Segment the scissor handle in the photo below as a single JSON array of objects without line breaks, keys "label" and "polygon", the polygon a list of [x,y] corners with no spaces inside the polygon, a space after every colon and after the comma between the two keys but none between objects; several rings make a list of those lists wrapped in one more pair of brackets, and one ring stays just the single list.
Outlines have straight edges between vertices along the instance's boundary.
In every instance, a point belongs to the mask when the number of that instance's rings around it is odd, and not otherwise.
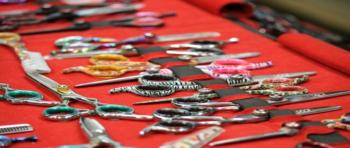
[{"label": "scissor handle", "polygon": [[15,103],[19,103],[19,102],[28,100],[33,101],[41,101],[43,99],[43,95],[37,92],[28,90],[5,90],[5,93],[2,95],[0,95],[0,99],[5,99],[11,101]]},{"label": "scissor handle", "polygon": [[61,105],[50,107],[45,110],[44,109],[43,116],[46,118],[52,120],[70,120],[79,118],[82,114],[82,112],[80,112],[80,110],[70,107],[66,105],[63,104]]},{"label": "scissor handle", "polygon": [[134,109],[130,107],[121,105],[105,104],[103,105],[98,105],[95,110],[98,115],[103,117],[104,116],[109,115],[107,114],[123,113],[133,113],[134,111]]}]

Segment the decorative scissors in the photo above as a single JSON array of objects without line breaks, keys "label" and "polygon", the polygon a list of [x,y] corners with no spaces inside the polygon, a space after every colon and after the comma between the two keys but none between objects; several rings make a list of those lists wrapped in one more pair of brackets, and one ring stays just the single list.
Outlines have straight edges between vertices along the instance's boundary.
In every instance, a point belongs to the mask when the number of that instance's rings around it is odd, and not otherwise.
[{"label": "decorative scissors", "polygon": [[48,101],[44,101],[43,98],[42,94],[39,93],[34,91],[26,90],[19,90],[11,88],[10,87],[9,85],[4,83],[0,83],[0,90],[3,90],[5,94],[1,95],[0,96],[0,100],[8,101],[9,102],[13,104],[27,104],[31,105],[48,106],[58,105],[62,103],[60,102]]},{"label": "decorative scissors", "polygon": [[[141,137],[153,131],[154,132],[160,132],[181,133],[188,132],[194,130],[197,126],[202,125],[221,125],[225,123],[232,124],[256,123],[260,122],[267,121],[270,119],[270,112],[273,112],[273,110],[257,109],[252,112],[253,113],[243,115],[239,115],[234,117],[229,118],[219,121],[190,121],[182,120],[166,119],[162,120],[157,123],[143,129],[140,133]],[[302,116],[316,114],[321,113],[338,110],[341,109],[341,106],[328,106],[326,107],[322,107],[310,108],[302,109],[290,110],[294,113],[293,114]]]},{"label": "decorative scissors", "polygon": [[90,143],[89,144],[77,145],[69,145],[59,146],[59,148],[88,148],[103,147],[107,147],[120,148],[125,147],[118,142],[112,139],[111,138],[108,134],[104,127],[96,120],[94,119],[83,117],[81,117],[80,120],[80,126],[85,133],[88,137],[90,141]]},{"label": "decorative scissors", "polygon": [[[59,84],[53,80],[43,75],[36,73],[29,73],[29,72],[25,74],[27,74],[30,78],[54,92],[59,96],[62,101],[62,104],[51,107],[47,109],[43,112],[44,117],[51,120],[72,120],[78,118],[82,116],[91,115],[97,115],[103,118],[112,118],[125,119],[140,120],[144,120],[153,119],[153,116],[143,115],[139,115],[133,114],[134,109],[127,106],[119,105],[108,104],[104,104],[100,103],[97,99],[89,98],[80,95],[71,90],[65,85]],[[76,101],[84,103],[91,105],[96,108],[92,110],[88,110],[78,109],[68,106],[72,101]]]},{"label": "decorative scissors", "polygon": [[327,119],[320,121],[328,127],[334,128],[337,129],[341,129],[345,130],[350,131],[350,112],[347,112],[338,119]]}]

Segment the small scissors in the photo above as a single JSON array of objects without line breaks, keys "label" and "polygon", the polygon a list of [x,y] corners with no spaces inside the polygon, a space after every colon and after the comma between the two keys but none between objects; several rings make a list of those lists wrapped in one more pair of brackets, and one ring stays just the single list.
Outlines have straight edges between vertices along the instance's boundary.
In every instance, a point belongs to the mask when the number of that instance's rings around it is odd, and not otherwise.
[{"label": "small scissors", "polygon": [[[43,75],[37,73],[33,73],[27,72],[26,74],[35,81],[41,84],[50,90],[54,92],[59,95],[60,99],[63,101],[62,104],[51,107],[46,109],[43,113],[44,117],[51,120],[71,120],[81,117],[79,116],[93,115],[97,115],[103,118],[115,118],[122,119],[143,120],[149,120],[154,118],[152,116],[144,115],[139,115],[133,114],[134,109],[127,106],[119,105],[108,104],[104,104],[100,103],[97,99],[89,98],[80,95],[71,90],[65,85],[59,84],[53,80]],[[78,101],[83,103],[90,104],[96,108],[92,110],[77,109],[69,106],[70,101]]]},{"label": "small scissors", "polygon": [[201,69],[204,72],[216,78],[226,79],[230,77],[231,75],[236,74],[240,74],[244,76],[250,77],[251,75],[249,70],[260,69],[269,67],[273,66],[271,61],[256,63],[251,63],[245,60],[239,59],[218,59],[208,65],[204,65],[196,66],[196,67]]},{"label": "small scissors", "polygon": [[13,104],[27,104],[31,105],[48,106],[58,105],[62,103],[60,102],[48,101],[44,101],[43,98],[42,94],[39,93],[34,91],[26,90],[19,90],[11,88],[10,87],[9,85],[4,83],[0,83],[0,90],[4,90],[4,94],[2,95],[0,95],[0,100],[8,101]]},{"label": "small scissors", "polygon": [[78,148],[76,147],[83,148],[90,148],[101,147],[105,147],[122,148],[123,146],[118,142],[112,139],[111,138],[106,131],[106,130],[98,121],[94,119],[81,117],[80,120],[80,125],[83,130],[86,134],[90,140],[90,142],[89,144],[77,145],[71,145],[59,146],[59,148]]},{"label": "small scissors", "polygon": [[122,92],[129,92],[133,93],[137,95],[149,97],[158,97],[167,96],[173,94],[175,91],[180,90],[195,90],[201,88],[202,86],[194,82],[186,81],[182,81],[177,78],[173,76],[156,74],[150,74],[148,75],[142,75],[142,76],[138,78],[140,84],[142,85],[124,87],[114,88],[109,91],[112,94]]}]

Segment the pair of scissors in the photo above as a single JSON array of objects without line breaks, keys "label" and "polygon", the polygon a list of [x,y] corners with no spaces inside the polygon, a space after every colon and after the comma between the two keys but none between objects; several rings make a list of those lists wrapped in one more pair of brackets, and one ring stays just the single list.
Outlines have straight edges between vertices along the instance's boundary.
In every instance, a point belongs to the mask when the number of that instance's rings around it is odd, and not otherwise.
[{"label": "pair of scissors", "polygon": [[144,71],[148,69],[152,69],[155,68],[159,69],[159,66],[148,62],[143,62],[129,61],[129,59],[121,55],[109,54],[100,54],[102,55],[97,55],[90,58],[90,63],[94,64],[93,65],[81,66],[77,66],[66,68],[63,71],[64,74],[76,72],[81,72],[87,74],[91,76],[100,77],[116,77],[124,74],[131,71]]},{"label": "pair of scissors", "polygon": [[122,87],[114,88],[109,91],[112,94],[123,92],[128,92],[133,93],[137,95],[149,97],[158,97],[167,96],[172,94],[179,90],[195,90],[201,88],[202,86],[194,82],[186,81],[182,81],[174,76],[157,74],[150,74],[146,75],[143,75],[138,78],[139,82],[141,85]]},{"label": "pair of scissors", "polygon": [[[43,75],[37,73],[31,72],[33,73],[27,72],[26,74],[32,79],[40,84],[44,86],[48,89],[56,93],[62,101],[62,103],[58,105],[51,107],[47,108],[43,113],[44,117],[51,120],[71,120],[76,119],[82,116],[93,115],[97,115],[103,118],[113,118],[124,119],[141,120],[145,120],[151,117],[147,115],[139,115],[133,114],[134,109],[130,107],[121,105],[107,104],[100,103],[97,99],[92,98],[88,98],[78,94],[65,85],[60,84],[49,78]],[[77,109],[69,106],[72,101],[76,101],[94,106],[95,108],[92,110]]]},{"label": "pair of scissors", "polygon": [[[270,112],[273,112],[273,110],[259,109],[255,109],[252,113],[241,115],[236,116],[222,120],[214,121],[192,121],[172,119],[164,119],[150,126],[143,129],[140,133],[141,137],[151,132],[158,132],[179,133],[190,132],[200,125],[211,125],[234,124],[256,123],[260,122],[267,121],[270,119]],[[325,106],[327,107],[322,107],[308,108],[302,109],[290,110],[293,114],[302,116],[328,112],[333,111],[335,111],[341,109],[341,106]]]},{"label": "pair of scissors", "polygon": [[1,95],[0,96],[0,100],[8,101],[9,102],[13,104],[24,104],[42,106],[50,106],[62,104],[60,102],[50,101],[44,101],[43,98],[42,94],[39,93],[35,91],[27,90],[23,90],[15,89],[11,88],[8,84],[2,83],[0,83],[0,90],[3,90],[5,94]]},{"label": "pair of scissors", "polygon": [[334,128],[336,129],[340,129],[350,131],[350,112],[348,112],[346,113],[339,118],[337,119],[327,119],[320,121],[328,127]]},{"label": "pair of scissors", "polygon": [[[72,36],[61,38],[55,41],[56,46],[61,48],[60,50],[51,52],[51,54],[62,53],[77,53],[82,52],[93,51],[102,47],[116,47],[119,45],[125,45],[145,43],[152,44],[152,43],[165,42],[184,40],[191,40],[195,39],[202,38],[216,37],[220,35],[218,32],[207,32],[189,33],[179,34],[161,35],[157,35],[153,33],[148,32],[143,35],[127,38],[119,41],[115,39],[111,38],[92,37]],[[191,48],[194,46],[188,47],[191,45],[186,44],[187,48]],[[92,43],[104,43],[102,44],[90,44]],[[180,48],[178,47],[169,47],[170,48]],[[182,49],[185,44],[182,44]]]},{"label": "pair of scissors", "polygon": [[232,75],[236,74],[240,74],[244,76],[250,77],[251,75],[250,71],[248,70],[260,69],[269,67],[273,66],[271,61],[255,63],[252,63],[245,60],[239,59],[217,59],[210,64],[208,65],[203,65],[195,66],[200,69],[204,72],[216,78],[226,79]]},{"label": "pair of scissors", "polygon": [[105,128],[96,120],[91,118],[81,117],[79,121],[80,125],[81,128],[88,137],[90,141],[90,143],[89,144],[77,145],[69,145],[59,146],[59,148],[88,148],[103,147],[107,147],[120,148],[125,147],[118,142],[112,139],[108,134]]}]

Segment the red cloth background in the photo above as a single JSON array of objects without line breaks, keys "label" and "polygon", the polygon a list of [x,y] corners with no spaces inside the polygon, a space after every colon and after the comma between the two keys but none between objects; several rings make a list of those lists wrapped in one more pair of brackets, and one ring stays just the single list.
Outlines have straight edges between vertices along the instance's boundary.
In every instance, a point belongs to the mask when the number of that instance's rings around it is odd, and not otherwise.
[{"label": "red cloth background", "polygon": [[[218,39],[227,39],[234,36],[240,39],[239,43],[226,46],[224,49],[226,53],[235,53],[251,51],[257,51],[263,53],[260,57],[247,59],[252,62],[272,60],[274,65],[272,68],[253,71],[253,74],[264,74],[313,70],[319,73],[315,76],[311,77],[309,82],[302,84],[312,92],[330,91],[350,89],[350,81],[349,76],[338,70],[327,66],[291,50],[285,46],[279,43],[248,31],[238,25],[203,10],[184,1],[176,0],[170,0],[162,3],[158,0],[145,0],[146,6],[143,10],[152,10],[160,12],[175,11],[179,15],[175,17],[165,19],[166,26],[159,29],[149,29],[106,27],[82,32],[69,32],[53,34],[28,36],[22,38],[29,50],[38,51],[45,55],[55,48],[53,42],[60,37],[76,35],[89,36],[114,37],[120,39],[140,35],[147,31],[151,31],[160,34],[167,34],[206,31],[217,31],[223,34]],[[62,145],[80,144],[87,143],[88,139],[82,131],[77,121],[61,122],[54,122],[43,119],[41,114],[45,107],[18,105],[12,105],[6,102],[0,102],[0,125],[19,123],[31,123],[36,130],[30,133],[9,135],[13,137],[28,135],[36,135],[41,139],[36,143],[19,143],[12,147],[54,147]],[[120,120],[104,120],[96,117],[106,128],[111,137],[126,146],[143,147],[157,147],[166,142],[182,137],[184,135],[162,134],[156,133],[141,138],[137,132],[154,122],[147,122]],[[0,46],[0,82],[10,84],[13,88],[34,90],[43,93],[46,100],[58,100],[55,95],[26,77],[14,52],[8,48]],[[114,84],[97,87],[74,89],[76,92],[88,97],[99,98],[101,102],[128,105],[132,107],[132,103],[139,101],[150,100],[150,98],[145,98],[127,93],[110,95],[106,92],[111,88],[138,84],[135,82],[119,84]],[[47,61],[53,71],[46,75],[60,83],[72,86],[79,83],[94,81],[99,79],[79,73],[63,75],[60,71],[67,67],[89,64],[87,59],[71,59],[67,60],[53,60]],[[324,100],[283,106],[279,108],[297,108],[314,107],[324,105],[342,105],[345,110],[303,117],[303,119],[318,120],[338,117],[350,109],[350,96]],[[226,132],[219,136],[216,140],[274,131],[281,128],[275,124],[266,122],[257,124],[225,125]],[[300,142],[302,136],[288,137],[237,144],[236,147],[254,148],[258,145],[262,147],[286,147],[293,148],[296,143]],[[160,105],[134,106],[136,113],[145,114],[151,114],[155,109],[172,106],[168,104],[158,104]],[[0,5],[0,10],[11,10],[17,8],[35,8],[34,6],[20,5]],[[66,24],[64,23],[57,23],[50,26],[45,25],[35,26],[25,29],[43,29]],[[223,112],[217,114],[229,117],[240,113]],[[195,92],[179,92],[171,96],[189,95]],[[343,134],[350,138],[350,133],[339,131]],[[229,101],[229,97],[218,101]],[[211,1],[213,5],[221,1]],[[89,107],[86,105],[77,105],[79,107]],[[131,60],[143,60],[135,57]],[[294,41],[302,38],[293,38]],[[329,50],[328,55],[333,55]],[[309,46],[314,43],[308,42]],[[232,144],[225,147],[232,147]]]}]

